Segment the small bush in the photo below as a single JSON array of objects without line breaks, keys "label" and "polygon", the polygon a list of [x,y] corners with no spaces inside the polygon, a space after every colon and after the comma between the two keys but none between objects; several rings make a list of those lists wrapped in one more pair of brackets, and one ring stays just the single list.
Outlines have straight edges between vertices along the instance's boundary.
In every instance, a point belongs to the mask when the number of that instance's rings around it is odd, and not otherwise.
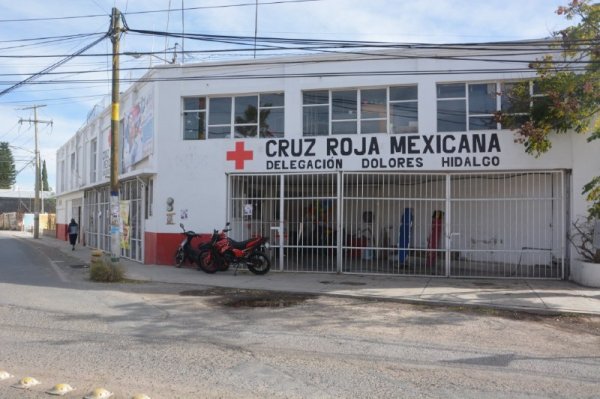
[{"label": "small bush", "polygon": [[90,269],[90,278],[92,281],[103,282],[118,282],[124,280],[124,270],[118,263],[113,265],[110,259],[103,258],[98,262],[92,262]]}]

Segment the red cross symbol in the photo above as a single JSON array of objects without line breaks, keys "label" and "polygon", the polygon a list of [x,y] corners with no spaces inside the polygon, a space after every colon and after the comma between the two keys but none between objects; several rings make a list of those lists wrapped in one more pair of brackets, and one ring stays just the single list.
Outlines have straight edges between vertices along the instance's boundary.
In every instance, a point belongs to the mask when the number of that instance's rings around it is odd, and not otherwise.
[{"label": "red cross symbol", "polygon": [[235,161],[235,169],[237,170],[244,169],[244,162],[248,160],[253,160],[253,151],[247,150],[244,149],[244,142],[235,142],[235,151],[227,151],[226,159],[229,161]]}]

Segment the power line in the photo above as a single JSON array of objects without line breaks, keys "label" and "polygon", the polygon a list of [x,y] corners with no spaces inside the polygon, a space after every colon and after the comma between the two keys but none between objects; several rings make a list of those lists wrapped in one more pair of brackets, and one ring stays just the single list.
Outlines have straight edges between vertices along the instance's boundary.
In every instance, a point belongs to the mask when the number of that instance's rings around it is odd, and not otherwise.
[{"label": "power line", "polygon": [[[0,23],[23,22],[49,21],[56,20],[81,19],[86,18],[109,17],[111,15],[107,13],[105,14],[94,14],[71,16],[51,17],[31,18],[9,19],[0,19]],[[217,9],[239,7],[252,6],[256,3],[238,3],[236,4],[213,6],[203,6],[184,8],[183,11],[188,11],[204,9]],[[281,0],[277,1],[273,1],[262,3],[260,5],[290,4],[294,3],[317,2],[323,0]],[[135,15],[170,12],[180,11],[181,10],[162,9],[160,10],[155,10],[124,12],[125,15]]]},{"label": "power line", "polygon": [[67,35],[50,36],[42,37],[30,38],[14,39],[4,40],[0,40],[0,43],[9,43],[20,42],[35,41],[53,39],[68,39],[73,38],[90,36],[94,35],[103,34],[103,32],[97,32],[93,33],[83,33]]},{"label": "power line", "polygon": [[85,46],[73,54],[69,56],[64,58],[41,71],[20,82],[19,82],[8,88],[0,92],[0,97],[5,94],[9,93],[20,86],[30,82],[39,77],[55,69],[64,64],[73,58],[94,46],[108,36],[108,33],[101,37],[86,46]]}]

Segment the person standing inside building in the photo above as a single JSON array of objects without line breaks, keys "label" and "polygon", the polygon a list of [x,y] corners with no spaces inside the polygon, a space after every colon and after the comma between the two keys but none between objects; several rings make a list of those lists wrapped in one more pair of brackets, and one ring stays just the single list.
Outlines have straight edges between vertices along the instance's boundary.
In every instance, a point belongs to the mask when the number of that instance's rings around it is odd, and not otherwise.
[{"label": "person standing inside building", "polygon": [[79,231],[79,227],[75,220],[76,219],[71,219],[71,221],[69,225],[67,230],[69,238],[69,241],[72,246],[72,250],[75,250],[75,246],[77,239],[77,238]]}]

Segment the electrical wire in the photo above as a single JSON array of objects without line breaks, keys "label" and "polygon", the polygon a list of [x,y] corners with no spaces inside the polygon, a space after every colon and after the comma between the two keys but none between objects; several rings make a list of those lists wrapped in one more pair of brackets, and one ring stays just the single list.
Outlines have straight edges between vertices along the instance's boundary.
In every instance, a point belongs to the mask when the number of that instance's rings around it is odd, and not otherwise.
[{"label": "electrical wire", "polygon": [[29,83],[43,75],[55,69],[64,64],[73,58],[99,43],[101,41],[108,36],[108,32],[106,34],[84,47],[79,50],[73,54],[53,64],[41,71],[37,73],[32,75],[28,78],[19,82],[4,90],[0,93],[0,97],[6,94],[27,83]]},{"label": "electrical wire", "polygon": [[[30,18],[10,19],[0,19],[0,23],[27,22],[50,21],[61,20],[106,17],[110,17],[110,14],[89,14],[87,15],[53,17]],[[182,9],[185,11],[189,11],[203,9],[217,9],[239,7],[254,6],[255,3],[239,3],[229,5],[207,6],[190,7]],[[122,13],[126,15],[138,15],[156,13],[161,13],[179,12],[181,9],[173,10],[168,10],[162,9],[160,10],[132,11]],[[277,1],[273,1],[262,3],[260,5],[290,4],[295,3],[315,2],[323,0],[281,0]]]}]

